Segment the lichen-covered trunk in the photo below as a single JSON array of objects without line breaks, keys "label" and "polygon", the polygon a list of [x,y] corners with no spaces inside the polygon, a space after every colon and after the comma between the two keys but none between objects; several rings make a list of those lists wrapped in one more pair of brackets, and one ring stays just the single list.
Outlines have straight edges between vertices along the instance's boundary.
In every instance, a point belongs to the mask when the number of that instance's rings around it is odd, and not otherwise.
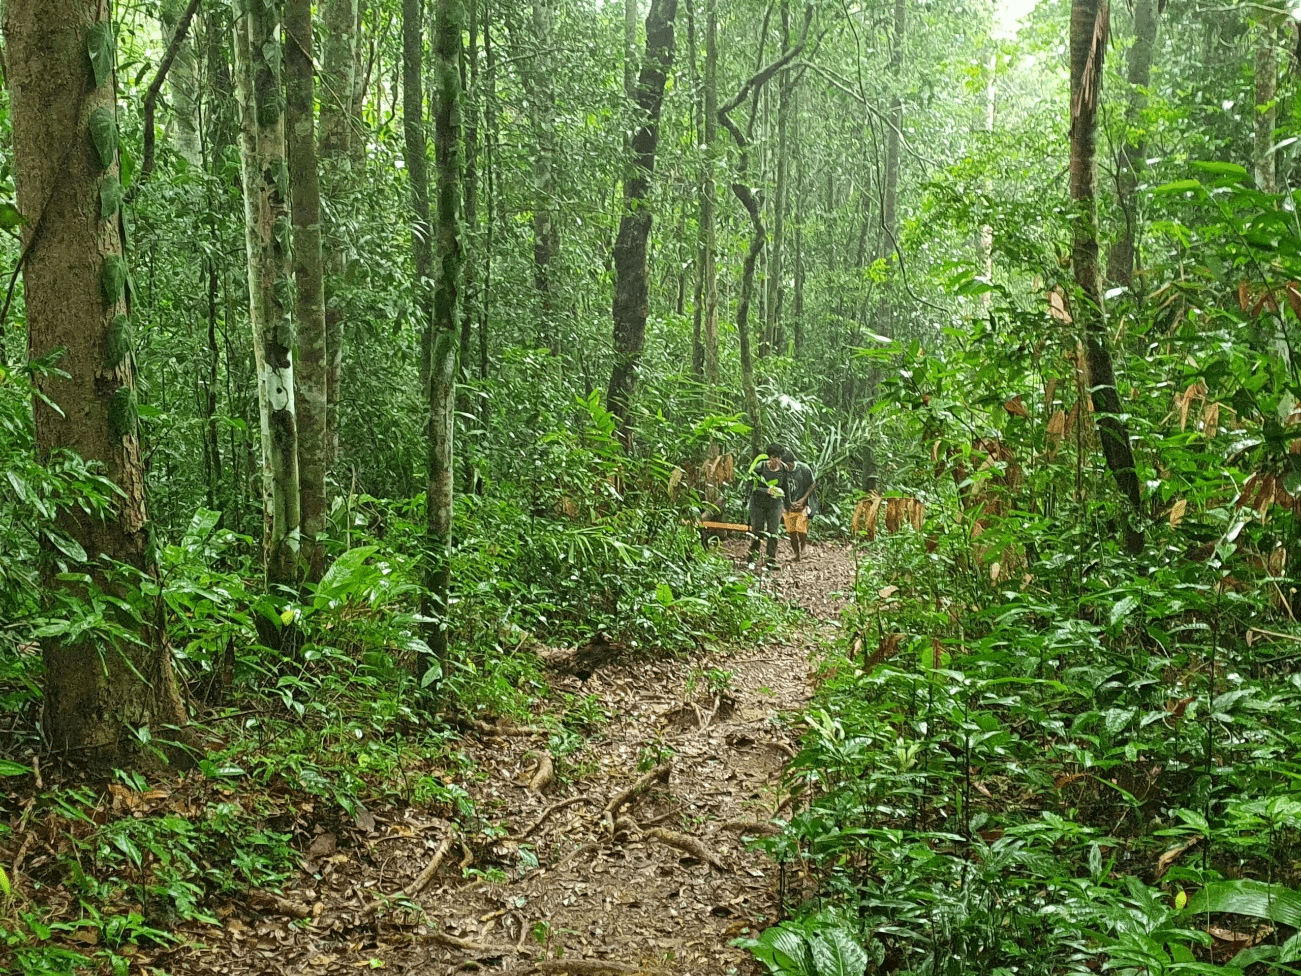
[{"label": "lichen-covered trunk", "polygon": [[1108,340],[1100,275],[1096,217],[1096,140],[1097,114],[1107,41],[1109,12],[1106,0],[1073,0],[1070,24],[1070,196],[1076,217],[1072,225],[1072,263],[1077,290],[1073,318],[1084,334],[1095,414],[1102,448],[1109,469],[1126,502],[1123,535],[1124,547],[1133,555],[1141,551],[1145,540],[1135,524],[1142,498],[1128,428],[1122,417]]},{"label": "lichen-covered trunk", "polygon": [[431,352],[429,323],[432,319],[432,257],[427,146],[427,132],[424,120],[423,33],[423,0],[402,0],[402,81],[404,150],[403,155],[411,192],[411,235],[414,272],[413,287],[418,311],[424,322],[420,371],[421,381],[426,394],[429,388]]},{"label": "lichen-covered trunk", "polygon": [[1276,158],[1273,148],[1274,133],[1276,122],[1276,107],[1278,72],[1276,54],[1277,37],[1273,28],[1267,24],[1258,28],[1255,55],[1255,99],[1253,165],[1256,187],[1264,193],[1278,193]]},{"label": "lichen-covered trunk", "polygon": [[704,73],[704,117],[703,121],[706,162],[703,177],[701,209],[702,287],[704,311],[702,327],[705,380],[711,391],[716,390],[720,382],[719,334],[718,329],[719,307],[717,263],[717,195],[713,164],[717,154],[718,134],[718,23],[717,0],[706,0],[705,64]]},{"label": "lichen-covered trunk", "polygon": [[[56,527],[86,550],[86,563],[69,569],[89,573],[94,586],[117,596],[122,577],[104,572],[109,559],[146,574],[152,572],[142,456],[138,434],[132,332],[121,226],[115,87],[111,54],[112,31],[107,0],[6,0],[3,28],[12,128],[12,156],[25,257],[23,270],[29,355],[42,358],[64,348],[58,365],[68,376],[42,376],[33,405],[37,451],[44,462],[67,449],[99,464],[120,490],[115,517],[100,519],[71,507],[59,513]],[[164,727],[185,724],[186,717],[171,670],[169,653],[151,622],[108,608],[113,621],[140,639],[113,642],[93,636],[48,636],[41,642],[45,669],[42,727],[52,750],[66,761],[85,766],[130,768],[157,762],[134,731],[144,728],[174,738]],[[51,618],[67,617],[61,601],[85,596],[83,584],[60,573],[54,554],[49,553],[45,591]]]},{"label": "lichen-covered trunk", "polygon": [[324,571],[324,546],[320,537],[325,531],[327,458],[327,353],[323,277],[320,184],[317,161],[311,0],[288,0],[285,12],[285,26],[289,42],[285,45],[287,158],[290,182],[293,235],[293,271],[296,290],[294,312],[298,353],[295,386],[303,557],[308,580],[319,581]]},{"label": "lichen-covered trunk", "polygon": [[[323,0],[320,6],[324,29],[320,94],[319,165],[326,198],[337,202],[351,182],[352,146],[354,142],[351,109],[358,71],[358,0]],[[326,433],[327,469],[334,464],[339,452],[339,421],[338,410],[342,360],[344,315],[339,290],[346,273],[345,242],[338,227],[325,227],[322,239],[322,260],[324,268],[326,370]]]},{"label": "lichen-covered trunk", "polygon": [[1118,206],[1123,220],[1119,236],[1108,249],[1105,279],[1112,284],[1135,290],[1134,274],[1137,257],[1138,217],[1137,189],[1139,176],[1145,164],[1146,149],[1142,114],[1147,102],[1146,90],[1150,83],[1151,69],[1161,4],[1159,0],[1135,0],[1133,7],[1134,41],[1128,52],[1126,79],[1130,89],[1126,113],[1126,137],[1118,155],[1116,178]]},{"label": "lichen-covered trunk", "polygon": [[[463,115],[465,121],[462,224],[469,244],[464,250],[464,295],[461,304],[458,359],[460,380],[463,385],[458,389],[456,408],[457,415],[467,419],[471,416],[471,390],[469,384],[473,331],[476,319],[476,308],[483,300],[483,290],[479,283],[474,243],[478,235],[478,223],[480,104],[478,58],[479,0],[468,0],[468,41],[462,77],[466,106]],[[473,484],[474,474],[471,457],[465,453],[465,484],[468,488]]]},{"label": "lichen-covered trunk", "polygon": [[429,386],[427,522],[426,545],[429,561],[426,583],[431,615],[440,621],[431,632],[430,646],[441,660],[447,655],[453,505],[454,413],[456,387],[458,308],[463,256],[458,215],[462,193],[461,176],[461,82],[459,68],[465,14],[461,0],[436,0],[433,46],[433,120],[437,182],[437,200],[434,227],[434,286],[432,315],[429,324],[431,357]]},{"label": "lichen-covered trunk", "polygon": [[631,447],[631,402],[643,347],[648,313],[649,273],[647,262],[647,241],[652,222],[649,201],[650,181],[654,171],[659,134],[659,122],[667,75],[672,66],[677,0],[653,0],[646,21],[646,49],[635,89],[639,123],[631,141],[632,158],[623,185],[623,210],[612,254],[615,276],[612,311],[614,364],[606,398],[607,409],[618,419],[625,448]]},{"label": "lichen-covered trunk", "polygon": [[285,155],[283,87],[280,55],[282,0],[252,0],[234,22],[235,77],[240,120],[250,317],[257,374],[264,491],[264,565],[268,586],[294,586],[298,583],[300,550],[300,500],[293,356],[294,333],[288,171]]}]

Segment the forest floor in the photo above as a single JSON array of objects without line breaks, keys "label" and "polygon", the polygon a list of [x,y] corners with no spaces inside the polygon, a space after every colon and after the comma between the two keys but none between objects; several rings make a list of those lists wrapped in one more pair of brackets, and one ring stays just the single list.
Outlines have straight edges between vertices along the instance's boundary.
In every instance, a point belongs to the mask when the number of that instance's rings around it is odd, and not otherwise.
[{"label": "forest floor", "polygon": [[[461,741],[462,769],[445,775],[469,793],[480,819],[477,836],[458,836],[450,822],[414,806],[317,826],[298,879],[285,886],[284,897],[225,905],[222,926],[190,932],[195,942],[154,961],[173,974],[339,974],[374,968],[396,973],[440,974],[457,972],[632,973],[708,976],[756,971],[747,952],[728,944],[740,935],[755,935],[780,915],[780,868],[750,845],[782,805],[781,778],[799,735],[792,722],[810,695],[810,654],[839,615],[840,593],[853,591],[852,550],[828,543],[817,546],[797,565],[784,545],[781,569],[762,576],[760,585],[810,611],[812,621],[749,648],[682,659],[617,661],[587,677],[555,675],[551,696],[585,698],[597,720],[583,742],[556,763],[554,779],[540,791],[532,788],[548,739],[519,727],[480,727]],[[390,899],[438,861],[438,869],[411,901],[423,906],[423,916]],[[744,543],[733,539],[725,549],[741,565]],[[616,799],[635,785],[642,787],[621,804]]]}]

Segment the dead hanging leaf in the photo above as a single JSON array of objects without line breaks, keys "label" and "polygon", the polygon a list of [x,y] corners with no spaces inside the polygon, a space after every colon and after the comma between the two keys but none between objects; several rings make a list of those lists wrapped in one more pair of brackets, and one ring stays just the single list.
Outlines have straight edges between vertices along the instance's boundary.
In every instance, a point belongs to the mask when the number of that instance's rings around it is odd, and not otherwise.
[{"label": "dead hanging leaf", "polygon": [[866,672],[898,653],[902,641],[905,635],[901,633],[892,633],[882,637],[875,651],[863,664],[863,670]]},{"label": "dead hanging leaf", "polygon": [[885,524],[887,532],[892,534],[897,532],[901,524],[902,512],[902,499],[898,497],[892,497],[886,500],[886,507]]},{"label": "dead hanging leaf", "polygon": [[1051,410],[1055,393],[1058,383],[1058,377],[1051,377],[1046,384],[1044,405],[1045,413]]},{"label": "dead hanging leaf", "polygon": [[1218,403],[1212,402],[1205,406],[1202,413],[1202,422],[1203,432],[1208,438],[1213,437],[1218,431],[1220,407]]},{"label": "dead hanging leaf", "polygon": [[879,592],[879,597],[883,600],[887,599],[895,593],[898,592],[898,587],[893,585],[892,585],[881,588]]},{"label": "dead hanging leaf", "polygon": [[989,571],[991,582],[997,583],[1000,577],[1002,570],[1001,564],[999,561],[995,561],[989,566]]},{"label": "dead hanging leaf", "polygon": [[1174,504],[1171,509],[1169,517],[1169,523],[1172,527],[1178,525],[1184,516],[1187,506],[1187,500],[1183,498],[1179,498]]},{"label": "dead hanging leaf", "polygon": [[685,471],[680,467],[675,466],[669,477],[668,488],[669,495],[673,495],[685,476]]},{"label": "dead hanging leaf", "polygon": [[943,666],[943,646],[939,638],[932,636],[932,669],[937,670]]},{"label": "dead hanging leaf", "polygon": [[1061,790],[1066,786],[1083,779],[1088,775],[1084,773],[1071,773],[1069,774],[1062,774],[1056,777],[1054,781],[1054,789]]},{"label": "dead hanging leaf", "polygon": [[1080,404],[1081,400],[1077,400],[1065,417],[1064,430],[1063,435],[1066,437],[1072,436],[1079,418]]},{"label": "dead hanging leaf", "polygon": [[855,507],[851,522],[851,533],[855,535],[863,534],[869,542],[874,540],[877,526],[877,516],[882,499],[879,494],[875,493],[859,500]]},{"label": "dead hanging leaf", "polygon": [[1029,419],[1029,413],[1022,400],[1019,394],[1010,398],[1003,403],[1003,408],[1010,415]]},{"label": "dead hanging leaf", "polygon": [[1301,286],[1297,282],[1293,281],[1287,283],[1283,289],[1284,296],[1289,306],[1298,319],[1301,319]]},{"label": "dead hanging leaf", "polygon": [[1051,437],[1060,438],[1064,436],[1066,424],[1066,414],[1064,410],[1058,409],[1052,415],[1046,429],[1047,434]]},{"label": "dead hanging leaf", "polygon": [[1155,875],[1158,878],[1162,877],[1172,864],[1187,851],[1200,843],[1204,839],[1199,835],[1190,838],[1163,853],[1158,860]]},{"label": "dead hanging leaf", "polygon": [[1195,700],[1195,696],[1188,696],[1172,703],[1167,703],[1166,708],[1167,712],[1174,718],[1182,718],[1185,713],[1188,706]]},{"label": "dead hanging leaf", "polygon": [[1238,286],[1238,295],[1241,311],[1246,312],[1249,306],[1251,298],[1251,290],[1249,282],[1242,280]]},{"label": "dead hanging leaf", "polygon": [[1064,293],[1060,287],[1055,287],[1048,293],[1049,309],[1050,315],[1059,321],[1066,323],[1072,323],[1072,318],[1066,307]]},{"label": "dead hanging leaf", "polygon": [[925,505],[915,498],[910,500],[910,507],[911,521],[915,531],[921,532],[923,527],[925,512]]},{"label": "dead hanging leaf", "polygon": [[1282,576],[1287,564],[1288,550],[1283,547],[1279,547],[1272,550],[1266,562],[1267,568],[1271,576],[1277,577]]}]

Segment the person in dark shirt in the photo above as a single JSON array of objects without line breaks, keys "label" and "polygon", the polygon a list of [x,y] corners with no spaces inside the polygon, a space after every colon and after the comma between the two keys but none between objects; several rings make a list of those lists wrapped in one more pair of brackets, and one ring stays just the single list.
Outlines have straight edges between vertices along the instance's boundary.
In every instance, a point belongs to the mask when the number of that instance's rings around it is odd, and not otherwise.
[{"label": "person in dark shirt", "polygon": [[814,495],[815,477],[811,466],[804,462],[798,461],[790,450],[783,452],[783,461],[788,480],[786,492],[784,523],[793,548],[795,560],[799,561],[806,546],[809,523],[816,510],[816,499]]},{"label": "person in dark shirt", "polygon": [[782,460],[783,448],[777,444],[771,444],[752,462],[749,473],[749,524],[752,541],[749,553],[748,567],[753,569],[758,556],[761,541],[766,539],[766,566],[771,569],[778,568],[776,557],[779,527],[784,506],[788,476]]}]

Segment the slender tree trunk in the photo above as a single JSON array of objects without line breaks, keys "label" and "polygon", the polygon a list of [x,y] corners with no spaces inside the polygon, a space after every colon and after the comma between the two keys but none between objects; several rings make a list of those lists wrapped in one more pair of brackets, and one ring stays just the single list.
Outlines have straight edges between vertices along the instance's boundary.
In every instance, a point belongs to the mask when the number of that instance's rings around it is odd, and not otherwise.
[{"label": "slender tree trunk", "polygon": [[423,65],[423,0],[403,0],[402,14],[403,34],[402,77],[404,161],[410,183],[411,199],[411,231],[416,305],[423,320],[421,378],[425,394],[429,390],[431,354],[432,293],[429,285],[432,271],[431,221],[430,217],[427,136],[424,120]]},{"label": "slender tree trunk", "polygon": [[[321,10],[325,31],[323,42],[320,108],[319,158],[322,181],[327,198],[337,203],[351,180],[351,165],[353,138],[352,100],[358,74],[358,0],[322,0]],[[326,415],[327,470],[334,464],[339,452],[339,407],[344,317],[340,290],[346,271],[345,244],[340,229],[327,227],[322,239],[322,257],[325,273]]]},{"label": "slender tree trunk", "polygon": [[461,195],[461,107],[462,95],[459,68],[465,12],[460,0],[436,0],[433,52],[434,101],[433,114],[437,184],[436,221],[434,225],[435,274],[432,316],[430,321],[431,379],[429,391],[427,521],[426,549],[431,559],[425,585],[429,594],[429,615],[441,620],[431,634],[430,646],[441,661],[447,657],[453,502],[454,450],[458,307],[462,268],[462,246],[459,218]]},{"label": "slender tree trunk", "polygon": [[[779,80],[777,96],[775,162],[772,238],[768,254],[764,331],[766,336],[764,344],[774,355],[781,353],[780,316],[783,287],[786,210],[788,193],[789,149],[788,129],[791,97],[794,85],[793,76],[788,72]],[[789,0],[782,0],[780,11],[782,24],[783,54],[789,49],[791,42]]]},{"label": "slender tree trunk", "polygon": [[[901,135],[904,119],[903,103],[899,88],[902,84],[902,78],[907,21],[907,0],[894,0],[889,67],[896,93],[892,97],[886,136],[886,155],[881,191],[880,234],[877,252],[882,258],[896,253],[898,232],[897,207],[900,164]],[[894,332],[893,311],[889,299],[888,286],[881,286],[881,296],[876,306],[874,327],[881,335],[892,336]]]},{"label": "slender tree trunk", "polygon": [[1126,79],[1130,88],[1126,116],[1126,137],[1117,161],[1117,198],[1123,221],[1120,236],[1108,249],[1106,278],[1110,283],[1134,290],[1134,274],[1137,257],[1137,190],[1139,176],[1145,164],[1144,122],[1141,117],[1147,103],[1147,94],[1161,4],[1160,0],[1134,0],[1133,15],[1135,38],[1128,54]]},{"label": "slender tree trunk", "polygon": [[631,142],[633,158],[624,181],[623,212],[612,254],[615,273],[613,308],[614,334],[614,365],[607,393],[607,409],[618,418],[625,447],[631,448],[631,401],[643,346],[648,312],[649,274],[647,263],[647,243],[652,221],[649,203],[650,181],[654,170],[659,134],[659,122],[667,74],[672,67],[677,0],[653,0],[646,22],[647,36],[645,56],[637,84],[636,99],[640,120]]},{"label": "slender tree trunk", "polygon": [[266,0],[250,7],[234,21],[236,84],[240,114],[250,310],[258,384],[264,491],[264,554],[267,585],[297,585],[300,539],[300,497],[294,372],[291,354],[294,342],[288,173],[285,154],[283,87],[280,59],[280,31],[283,6],[280,0]]},{"label": "slender tree trunk", "polygon": [[1276,55],[1277,36],[1273,26],[1267,23],[1258,28],[1255,56],[1255,96],[1253,164],[1256,187],[1263,192],[1273,194],[1278,193],[1276,157],[1272,150],[1276,123],[1276,105],[1278,74]]},{"label": "slender tree trunk", "polygon": [[[465,123],[465,148],[463,222],[467,241],[464,256],[464,299],[461,305],[458,360],[459,364],[459,383],[456,410],[458,416],[469,417],[471,409],[470,372],[472,360],[471,348],[477,308],[484,300],[483,289],[477,280],[479,155],[480,114],[482,97],[479,87],[478,52],[479,18],[479,0],[468,0],[468,43],[462,74],[462,86],[466,94]],[[473,459],[468,452],[463,452],[465,491],[472,490],[474,482]]]},{"label": "slender tree trunk", "polygon": [[704,316],[703,320],[704,372],[705,380],[711,391],[716,391],[720,382],[719,334],[718,330],[719,308],[717,261],[717,194],[714,164],[717,157],[718,131],[718,75],[717,0],[706,0],[706,22],[704,84],[704,116],[703,123],[706,160],[702,183],[701,217],[701,237]]},{"label": "slender tree trunk", "polygon": [[[72,506],[59,512],[55,527],[86,551],[85,571],[96,589],[122,597],[120,576],[104,572],[110,559],[147,575],[153,572],[137,414],[129,300],[121,223],[117,141],[104,138],[105,128],[117,129],[109,4],[103,0],[9,0],[4,5],[3,30],[12,127],[12,156],[24,254],[23,270],[29,355],[35,358],[66,350],[58,364],[67,377],[40,376],[33,408],[38,457],[48,463],[65,449],[98,464],[120,490],[114,517],[100,520]],[[41,641],[45,669],[42,726],[52,750],[78,765],[129,768],[157,763],[158,756],[143,751],[136,729],[161,733],[186,721],[161,630],[108,606],[104,613],[140,639],[105,642],[89,636],[50,636]],[[51,617],[64,617],[61,600],[86,597],[85,585],[59,572],[59,557],[47,552],[45,587]]]},{"label": "slender tree trunk", "polygon": [[[996,86],[997,52],[989,56],[986,90],[985,132],[991,139],[994,129],[996,102]],[[992,282],[993,274],[993,226],[987,223],[981,226],[981,254],[986,280]],[[982,304],[987,313],[992,304],[992,293],[986,292],[982,297]],[[986,190],[991,189],[987,184]]]},{"label": "slender tree trunk", "polygon": [[315,126],[315,97],[311,0],[288,0],[285,12],[287,93],[286,108],[287,154],[290,183],[293,232],[293,266],[296,295],[294,314],[299,355],[295,384],[303,548],[307,578],[317,582],[324,572],[325,550],[319,537],[324,533],[326,513],[328,363],[322,257],[321,207]]},{"label": "slender tree trunk", "polygon": [[533,156],[533,226],[534,286],[538,300],[538,344],[548,346],[554,354],[561,349],[560,337],[556,333],[552,279],[554,261],[560,249],[556,211],[555,169],[559,162],[556,156],[556,109],[553,85],[554,64],[550,49],[554,42],[554,0],[532,0],[532,41],[535,47],[528,76],[531,90],[530,108],[536,146]]},{"label": "slender tree trunk", "polygon": [[624,55],[623,64],[625,97],[630,106],[637,104],[637,25],[639,17],[638,0],[623,0],[624,26]]},{"label": "slender tree trunk", "polygon": [[[199,79],[193,32],[189,32],[182,40],[167,76],[167,85],[171,92],[170,108],[175,124],[174,138],[177,150],[193,168],[202,165],[199,131]],[[177,0],[163,4],[161,15],[164,36],[171,42],[186,4]]]},{"label": "slender tree trunk", "polygon": [[1077,214],[1072,226],[1072,262],[1078,295],[1073,318],[1085,336],[1092,394],[1103,452],[1109,469],[1127,503],[1124,533],[1125,548],[1133,555],[1141,551],[1145,542],[1135,523],[1141,503],[1139,483],[1127,426],[1122,417],[1108,340],[1099,270],[1095,189],[1097,112],[1108,36],[1109,12],[1106,0],[1073,0],[1070,24],[1071,129],[1070,134],[1070,197]]}]

